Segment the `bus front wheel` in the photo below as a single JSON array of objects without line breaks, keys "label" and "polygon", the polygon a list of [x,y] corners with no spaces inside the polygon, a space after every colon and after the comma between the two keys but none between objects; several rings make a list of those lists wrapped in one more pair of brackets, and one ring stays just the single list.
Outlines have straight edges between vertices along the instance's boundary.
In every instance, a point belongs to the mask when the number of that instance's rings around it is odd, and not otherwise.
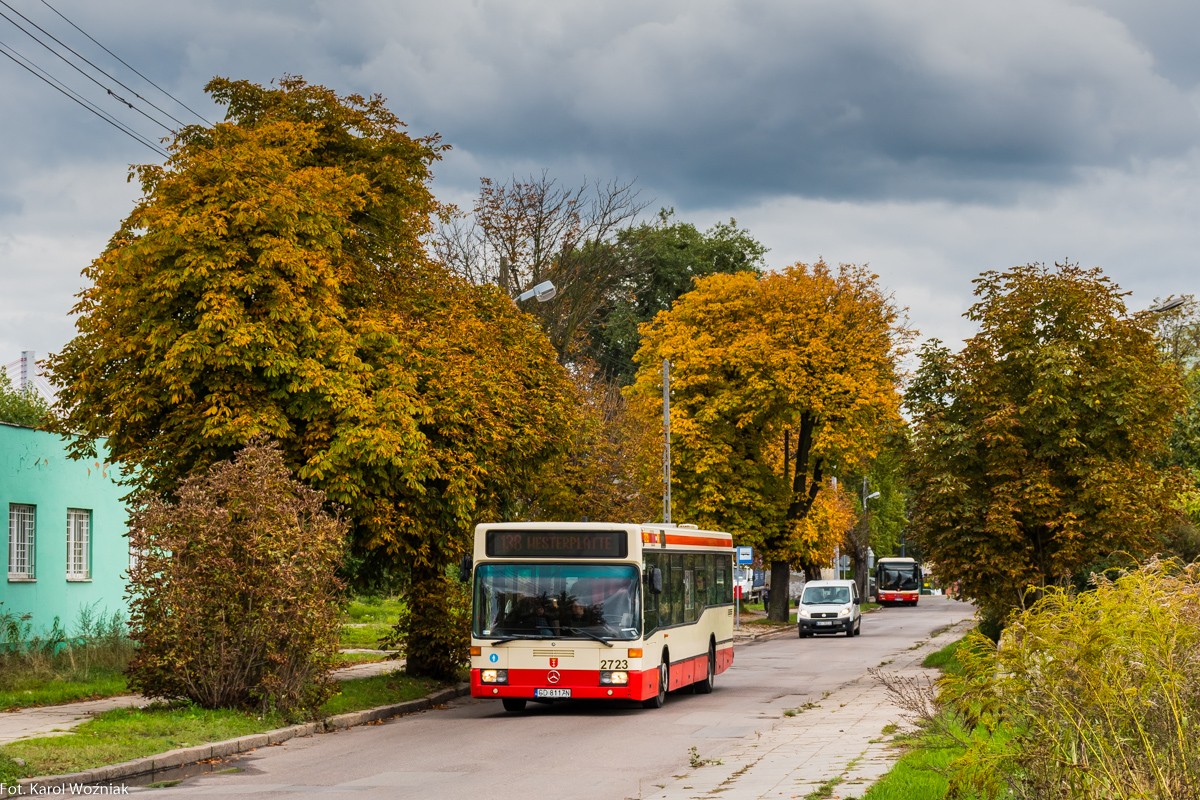
[{"label": "bus front wheel", "polygon": [[645,708],[661,708],[665,703],[669,681],[669,661],[666,653],[664,651],[662,662],[660,663],[658,681],[658,690],[656,696],[642,701]]},{"label": "bus front wheel", "polygon": [[503,708],[509,712],[520,712],[525,710],[527,702],[526,698],[512,698],[506,697],[502,699]]}]

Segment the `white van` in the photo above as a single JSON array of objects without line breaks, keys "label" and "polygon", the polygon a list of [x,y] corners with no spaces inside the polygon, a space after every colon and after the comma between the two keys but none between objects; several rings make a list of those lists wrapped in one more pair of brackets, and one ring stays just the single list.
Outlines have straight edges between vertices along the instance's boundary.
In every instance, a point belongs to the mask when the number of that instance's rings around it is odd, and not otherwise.
[{"label": "white van", "polygon": [[799,637],[804,638],[817,634],[845,633],[848,637],[859,635],[861,628],[861,601],[856,582],[851,580],[820,580],[807,582],[804,587],[797,614]]}]

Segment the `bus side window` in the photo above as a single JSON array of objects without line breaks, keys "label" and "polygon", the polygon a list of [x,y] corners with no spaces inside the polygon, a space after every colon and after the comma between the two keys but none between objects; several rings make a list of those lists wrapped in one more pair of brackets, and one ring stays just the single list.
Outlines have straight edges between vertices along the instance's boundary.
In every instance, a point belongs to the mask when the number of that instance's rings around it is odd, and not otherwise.
[{"label": "bus side window", "polygon": [[669,624],[674,625],[681,624],[684,620],[683,593],[684,595],[683,560],[682,554],[671,554],[668,556],[670,565],[670,620]]},{"label": "bus side window", "polygon": [[684,566],[683,576],[684,582],[684,622],[695,622],[697,618],[696,585],[695,555],[688,554],[683,556]]},{"label": "bus side window", "polygon": [[649,575],[652,570],[659,567],[658,554],[646,553],[644,555],[642,595],[644,614],[643,636],[648,638],[659,626],[659,608],[660,594],[654,594],[649,591]]},{"label": "bus side window", "polygon": [[732,577],[733,573],[732,569],[733,565],[731,555],[718,555],[720,576],[724,579],[725,584],[722,596],[722,603],[733,603],[733,586]]},{"label": "bus side window", "polygon": [[715,581],[715,575],[717,571],[715,567],[716,556],[712,554],[705,554],[703,557],[705,578],[707,590],[703,596],[702,594],[703,602],[707,605],[715,605],[720,603],[718,586],[717,588]]}]

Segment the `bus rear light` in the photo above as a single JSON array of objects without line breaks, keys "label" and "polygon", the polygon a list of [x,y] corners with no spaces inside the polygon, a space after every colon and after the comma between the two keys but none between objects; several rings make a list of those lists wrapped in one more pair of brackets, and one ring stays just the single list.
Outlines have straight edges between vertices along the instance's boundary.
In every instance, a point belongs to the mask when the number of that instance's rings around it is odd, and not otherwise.
[{"label": "bus rear light", "polygon": [[639,658],[643,657],[643,648],[630,648],[628,652],[628,658]]},{"label": "bus rear light", "polygon": [[480,678],[482,683],[493,684],[507,684],[507,670],[486,669],[481,671]]},{"label": "bus rear light", "polygon": [[628,684],[628,673],[624,671],[601,671],[599,675],[600,684],[606,686],[610,685],[615,686],[623,686]]},{"label": "bus rear light", "polygon": [[481,646],[472,646],[470,649],[470,656],[481,656]]}]

